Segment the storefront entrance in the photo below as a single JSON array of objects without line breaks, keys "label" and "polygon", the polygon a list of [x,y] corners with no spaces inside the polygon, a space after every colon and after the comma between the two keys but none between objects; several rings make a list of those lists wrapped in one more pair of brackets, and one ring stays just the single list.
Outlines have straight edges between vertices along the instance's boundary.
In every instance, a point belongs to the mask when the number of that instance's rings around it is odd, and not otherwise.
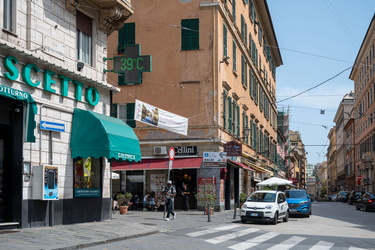
[{"label": "storefront entrance", "polygon": [[20,222],[21,214],[22,190],[22,172],[21,168],[22,158],[22,131],[23,107],[21,103],[7,98],[0,97],[0,223],[11,222]]},{"label": "storefront entrance", "polygon": [[[11,179],[9,166],[11,166],[10,157],[11,152],[9,127],[3,124],[0,124],[0,223],[3,222],[10,221],[11,215],[11,183],[10,181]],[[0,119],[2,123],[4,116],[11,116],[4,110],[0,110]]]},{"label": "storefront entrance", "polygon": [[173,182],[175,186],[177,191],[177,195],[175,199],[175,204],[174,202],[175,209],[182,209],[183,207],[184,197],[183,199],[182,192],[183,184],[187,184],[190,192],[190,195],[188,196],[189,200],[189,208],[192,209],[196,209],[196,200],[195,195],[197,192],[197,170],[195,169],[188,169],[180,170],[176,169],[171,171],[171,178],[170,178]]}]

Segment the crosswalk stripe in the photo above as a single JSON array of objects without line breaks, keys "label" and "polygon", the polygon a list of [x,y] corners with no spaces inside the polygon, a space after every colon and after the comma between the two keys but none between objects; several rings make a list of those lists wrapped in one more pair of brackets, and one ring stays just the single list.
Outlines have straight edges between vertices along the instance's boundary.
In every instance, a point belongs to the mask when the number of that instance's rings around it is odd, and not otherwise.
[{"label": "crosswalk stripe", "polygon": [[242,230],[237,232],[224,235],[216,237],[211,239],[205,240],[205,241],[213,244],[217,244],[220,243],[246,235],[260,230],[261,229],[249,228],[251,229]]},{"label": "crosswalk stripe", "polygon": [[270,248],[267,249],[270,250],[287,250],[298,244],[307,238],[296,236],[294,236]]},{"label": "crosswalk stripe", "polygon": [[255,246],[270,239],[279,235],[278,233],[270,232],[263,235],[258,236],[249,240],[233,245],[228,248],[232,249],[237,250],[242,250],[250,248]]},{"label": "crosswalk stripe", "polygon": [[207,234],[214,233],[227,230],[233,229],[237,227],[239,227],[242,225],[238,225],[232,224],[234,225],[225,226],[212,229],[209,229],[195,232],[189,233],[188,232],[187,236],[192,237],[196,237],[201,236]]},{"label": "crosswalk stripe", "polygon": [[313,246],[314,247],[308,248],[311,250],[321,250],[330,249],[334,244],[334,243],[323,241],[319,241],[318,243]]}]

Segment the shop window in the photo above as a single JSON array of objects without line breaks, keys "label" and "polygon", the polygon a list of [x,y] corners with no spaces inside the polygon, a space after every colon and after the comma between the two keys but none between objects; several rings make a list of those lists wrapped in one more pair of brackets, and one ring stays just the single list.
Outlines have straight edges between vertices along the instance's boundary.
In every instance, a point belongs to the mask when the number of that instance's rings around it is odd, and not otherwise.
[{"label": "shop window", "polygon": [[74,160],[74,197],[101,197],[102,166],[101,162],[102,162],[100,158],[91,158],[93,157],[83,158],[79,157]]},{"label": "shop window", "polygon": [[199,19],[184,19],[182,20],[181,21],[181,34],[182,50],[190,50],[199,49]]},{"label": "shop window", "polygon": [[77,60],[79,60],[90,65],[91,65],[92,47],[92,19],[87,16],[81,12],[77,11],[76,21],[77,33]]}]

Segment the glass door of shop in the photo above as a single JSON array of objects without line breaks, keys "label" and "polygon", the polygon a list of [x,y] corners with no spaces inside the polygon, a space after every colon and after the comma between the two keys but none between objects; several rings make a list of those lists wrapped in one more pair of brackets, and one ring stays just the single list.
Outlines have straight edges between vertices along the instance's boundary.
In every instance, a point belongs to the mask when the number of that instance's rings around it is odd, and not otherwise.
[{"label": "glass door of shop", "polygon": [[10,139],[10,131],[9,127],[5,124],[10,116],[9,112],[0,109],[0,223],[3,222],[10,221],[11,217],[11,184],[10,180],[12,179],[10,175],[10,163],[11,155],[10,148],[11,150]]}]

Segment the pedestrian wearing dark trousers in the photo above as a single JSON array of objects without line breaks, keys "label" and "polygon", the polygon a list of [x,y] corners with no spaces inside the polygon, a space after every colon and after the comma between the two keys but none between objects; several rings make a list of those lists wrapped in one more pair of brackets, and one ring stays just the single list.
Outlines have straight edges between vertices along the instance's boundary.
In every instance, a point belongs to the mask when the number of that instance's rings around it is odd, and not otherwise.
[{"label": "pedestrian wearing dark trousers", "polygon": [[188,185],[184,183],[183,186],[182,192],[183,200],[183,210],[185,211],[189,211],[189,196],[190,192],[188,188]]},{"label": "pedestrian wearing dark trousers", "polygon": [[173,210],[173,204],[174,198],[176,195],[176,190],[174,186],[172,185],[172,181],[170,180],[168,180],[167,185],[164,189],[165,201],[166,208],[167,210],[167,214],[165,220],[168,221],[169,221],[170,213],[172,216],[173,221],[176,217],[176,213]]}]

